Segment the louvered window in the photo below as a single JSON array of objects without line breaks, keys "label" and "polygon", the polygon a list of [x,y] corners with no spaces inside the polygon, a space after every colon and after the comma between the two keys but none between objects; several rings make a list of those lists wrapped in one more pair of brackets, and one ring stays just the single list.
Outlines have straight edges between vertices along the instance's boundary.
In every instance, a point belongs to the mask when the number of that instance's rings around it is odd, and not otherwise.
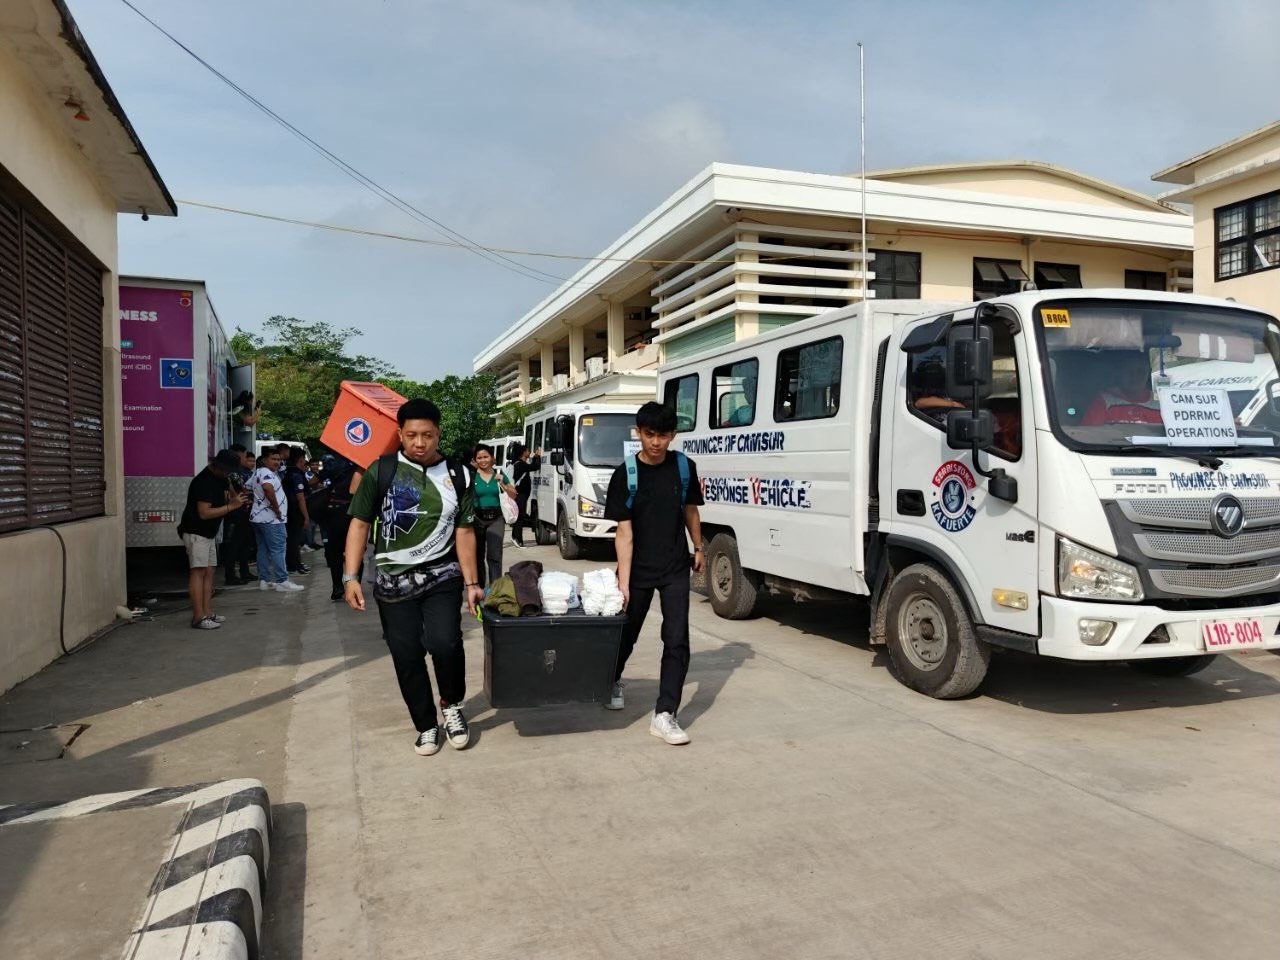
[{"label": "louvered window", "polygon": [[59,239],[33,212],[0,191],[0,532],[104,514],[105,485],[103,423],[102,272],[91,260]]}]

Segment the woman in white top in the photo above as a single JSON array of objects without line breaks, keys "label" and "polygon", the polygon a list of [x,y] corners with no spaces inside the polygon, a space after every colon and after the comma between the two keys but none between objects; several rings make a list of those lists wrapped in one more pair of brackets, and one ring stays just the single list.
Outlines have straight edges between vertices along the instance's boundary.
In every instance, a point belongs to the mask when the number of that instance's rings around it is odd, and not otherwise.
[{"label": "woman in white top", "polygon": [[285,559],[286,537],[287,499],[277,472],[279,465],[279,454],[273,450],[267,450],[257,461],[257,468],[249,484],[253,499],[250,518],[254,528],[257,545],[257,561],[260,590],[274,589],[280,592],[295,592],[303,590],[303,586],[288,580]]}]

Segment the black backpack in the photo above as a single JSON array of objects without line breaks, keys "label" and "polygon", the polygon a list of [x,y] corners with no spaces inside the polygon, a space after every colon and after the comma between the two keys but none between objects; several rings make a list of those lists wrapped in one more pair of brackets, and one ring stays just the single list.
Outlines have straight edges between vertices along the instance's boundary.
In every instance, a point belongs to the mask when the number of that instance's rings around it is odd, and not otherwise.
[{"label": "black backpack", "polygon": [[[380,515],[383,504],[394,480],[399,455],[398,451],[380,456],[375,462],[372,468],[376,471],[377,488],[376,509]],[[446,463],[460,507],[464,494],[469,490],[471,481],[470,474],[461,462],[446,457]],[[376,535],[377,517],[371,528],[370,537],[372,542]]]}]

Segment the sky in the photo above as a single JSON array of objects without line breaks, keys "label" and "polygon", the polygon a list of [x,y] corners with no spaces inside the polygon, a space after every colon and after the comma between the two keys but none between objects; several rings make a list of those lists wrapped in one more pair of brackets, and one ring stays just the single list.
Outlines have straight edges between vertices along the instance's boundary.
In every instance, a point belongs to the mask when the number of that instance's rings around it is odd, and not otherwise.
[{"label": "sky", "polygon": [[[1120,0],[1052,3],[930,0],[338,0],[133,0],[134,4],[242,87],[349,164],[456,231],[484,245],[589,255],[600,251],[711,161],[824,173],[858,170],[858,41],[867,49],[867,169],[955,161],[1030,159],[1049,161],[1150,194],[1167,187],[1149,181],[1155,171],[1278,118],[1280,5],[1268,0]],[[494,265],[467,251],[337,234],[183,206],[184,199],[433,239],[440,235],[362,188],[236,94],[117,0],[69,0],[73,15],[181,210],[178,217],[120,218],[121,273],[204,279],[225,327],[256,331],[275,313],[361,330],[351,349],[388,360],[402,374],[421,380],[472,372],[472,357],[557,286]],[[580,262],[526,260],[539,270],[567,278]]]}]

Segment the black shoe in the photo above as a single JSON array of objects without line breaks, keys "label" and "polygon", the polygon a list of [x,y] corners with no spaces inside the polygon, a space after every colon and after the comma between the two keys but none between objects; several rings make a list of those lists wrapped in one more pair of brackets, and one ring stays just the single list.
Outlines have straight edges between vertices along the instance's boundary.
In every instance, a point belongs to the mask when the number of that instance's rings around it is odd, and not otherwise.
[{"label": "black shoe", "polygon": [[342,601],[344,598],[344,591],[340,589],[335,589],[331,591],[331,601]]},{"label": "black shoe", "polygon": [[469,733],[469,726],[462,712],[461,703],[443,706],[444,726],[446,736],[451,746],[460,750],[466,748],[470,742]]},{"label": "black shoe", "polygon": [[305,564],[299,564],[297,568],[289,569],[288,572],[292,574],[305,574],[310,572],[311,568]]},{"label": "black shoe", "polygon": [[235,586],[244,585],[248,580],[232,576],[225,577],[225,586]]}]

